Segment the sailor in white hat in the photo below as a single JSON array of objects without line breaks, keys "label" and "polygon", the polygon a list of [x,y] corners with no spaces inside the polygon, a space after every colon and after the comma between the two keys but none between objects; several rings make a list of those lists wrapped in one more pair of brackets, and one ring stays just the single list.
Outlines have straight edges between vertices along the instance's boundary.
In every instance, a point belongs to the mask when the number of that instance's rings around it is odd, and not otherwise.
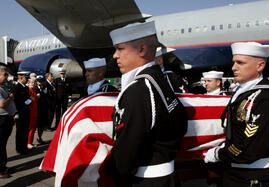
[{"label": "sailor in white hat", "polygon": [[156,50],[155,61],[160,67],[162,69],[164,76],[172,90],[177,93],[180,93],[185,92],[183,86],[183,81],[181,77],[175,73],[168,67],[169,63],[172,63],[167,61],[169,60],[168,55],[172,56],[174,57],[170,59],[175,59],[176,57],[171,53],[176,50],[175,49],[167,47],[158,47]]},{"label": "sailor in white hat", "polygon": [[86,61],[84,61],[85,73],[85,75],[86,81],[88,85],[87,90],[87,94],[90,95],[91,95],[98,92],[114,92],[118,91],[115,87],[110,84],[109,83],[106,79],[105,81],[106,65],[106,59],[104,58],[93,58]]},{"label": "sailor in white hat", "polygon": [[164,61],[163,56],[166,54],[168,54],[176,50],[172,48],[160,47],[158,47],[156,50],[155,58],[155,62],[159,65],[160,65],[161,68],[164,72]]},{"label": "sailor in white hat", "polygon": [[59,72],[60,77],[57,77],[54,81],[55,88],[56,94],[56,111],[55,109],[56,116],[55,127],[53,128],[57,129],[60,119],[66,110],[67,110],[69,96],[70,98],[72,94],[71,91],[71,82],[69,78],[67,77],[66,76],[66,70],[62,68]]},{"label": "sailor in white hat", "polygon": [[128,186],[147,187],[152,184],[156,187],[174,187],[175,183],[174,172],[174,164],[175,152],[179,145],[180,140],[184,135],[186,128],[186,123],[183,106],[170,88],[164,77],[160,68],[155,62],[156,49],[159,44],[156,34],[155,25],[153,21],[151,22],[139,23],[131,24],[121,28],[111,31],[110,35],[116,50],[113,56],[116,60],[122,74],[122,90],[118,97],[113,116],[113,122],[115,127],[116,141],[112,150],[107,166],[107,170],[114,179],[117,186]]},{"label": "sailor in white hat", "polygon": [[265,67],[267,58],[269,57],[269,45],[264,45],[254,42],[240,42],[232,44],[233,61],[234,63],[232,69],[235,81],[239,83],[239,88],[234,95],[227,107],[227,124],[223,125],[226,127],[226,139],[225,143],[221,145],[208,150],[208,151],[205,155],[205,162],[216,162],[221,161],[230,166],[230,167],[224,169],[223,186],[251,186],[254,184],[258,186],[269,186],[269,176],[267,175],[269,171],[269,143],[268,145],[269,123],[268,111],[269,105],[269,83],[268,79],[263,77],[262,73]]},{"label": "sailor in white hat", "polygon": [[202,74],[203,76],[205,87],[207,91],[206,95],[222,95],[225,93],[221,90],[222,84],[222,78],[224,73],[220,71],[208,71],[210,72],[205,72]]}]

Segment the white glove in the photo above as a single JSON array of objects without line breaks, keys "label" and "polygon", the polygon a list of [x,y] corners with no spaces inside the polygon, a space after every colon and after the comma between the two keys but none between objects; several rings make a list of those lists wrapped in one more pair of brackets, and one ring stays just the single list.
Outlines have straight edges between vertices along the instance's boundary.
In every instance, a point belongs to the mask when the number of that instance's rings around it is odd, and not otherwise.
[{"label": "white glove", "polygon": [[31,99],[27,99],[24,103],[26,104],[24,105],[28,105],[32,103],[32,100]]},{"label": "white glove", "polygon": [[224,148],[225,146],[225,142],[223,142],[219,145],[217,146],[220,148]]},{"label": "white glove", "polygon": [[204,162],[207,163],[209,162],[214,163],[220,161],[218,156],[218,152],[220,148],[220,147],[217,146],[217,147],[212,148],[207,151],[208,152],[204,154],[205,158],[204,157]]},{"label": "white glove", "polygon": [[14,119],[19,119],[19,114],[16,114],[14,117]]}]

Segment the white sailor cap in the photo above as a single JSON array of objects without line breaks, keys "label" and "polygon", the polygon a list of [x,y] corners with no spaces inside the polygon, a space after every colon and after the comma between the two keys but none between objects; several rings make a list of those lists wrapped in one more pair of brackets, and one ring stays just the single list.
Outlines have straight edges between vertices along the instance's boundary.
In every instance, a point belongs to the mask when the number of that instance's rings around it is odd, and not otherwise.
[{"label": "white sailor cap", "polygon": [[155,58],[156,57],[161,56],[161,55],[175,51],[175,49],[174,48],[158,47],[156,50]]},{"label": "white sailor cap", "polygon": [[222,79],[224,73],[220,71],[210,71],[208,72],[204,72],[203,74],[203,78],[208,79],[212,79],[210,78],[215,79]]},{"label": "white sailor cap", "polygon": [[19,71],[18,70],[17,75],[22,75],[29,76],[30,74],[30,72],[28,71]]},{"label": "white sailor cap", "polygon": [[233,43],[231,46],[233,55],[240,54],[240,55],[244,55],[260,57],[269,57],[269,45],[263,45],[259,43],[255,42],[236,42],[238,43]]},{"label": "white sailor cap", "polygon": [[136,23],[130,24],[124,27],[116,29],[110,32],[111,40],[112,38],[113,45],[126,42],[131,41],[138,39],[156,34],[155,24],[154,21],[149,21],[151,22],[140,23]]},{"label": "white sailor cap", "polygon": [[93,58],[91,59],[87,60],[89,61],[84,61],[84,65],[85,69],[97,68],[98,67],[106,66],[106,59],[104,58]]}]

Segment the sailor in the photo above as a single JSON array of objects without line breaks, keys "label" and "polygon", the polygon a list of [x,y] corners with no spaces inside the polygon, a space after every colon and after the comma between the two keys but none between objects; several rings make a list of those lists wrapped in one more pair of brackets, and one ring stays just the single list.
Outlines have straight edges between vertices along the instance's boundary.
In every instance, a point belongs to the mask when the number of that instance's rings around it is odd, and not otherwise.
[{"label": "sailor", "polygon": [[164,58],[165,55],[171,55],[171,53],[176,49],[163,47],[158,47],[156,51],[155,60],[156,63],[160,65],[160,67],[163,72],[164,76],[172,90],[177,93],[180,93],[185,92],[183,84],[183,81],[181,77],[168,68],[168,63],[170,62],[165,61]]},{"label": "sailor", "polygon": [[224,95],[224,93],[221,89],[222,85],[222,78],[224,73],[220,71],[210,71],[208,72],[204,72],[203,75],[202,73],[205,84],[205,87],[207,91],[206,95]]},{"label": "sailor", "polygon": [[59,71],[60,77],[56,78],[54,82],[55,82],[56,96],[56,119],[55,128],[57,128],[59,122],[61,117],[63,114],[67,109],[68,102],[68,98],[71,93],[71,84],[70,80],[66,77],[66,72],[63,68]]},{"label": "sailor", "polygon": [[29,151],[27,147],[28,136],[29,126],[29,115],[30,117],[29,110],[30,105],[32,102],[29,92],[28,88],[26,85],[28,82],[28,80],[30,72],[26,71],[19,71],[18,73],[17,71],[18,78],[18,82],[15,87],[14,92],[14,101],[17,109],[17,113],[15,117],[16,127],[16,151],[21,154],[25,154]]},{"label": "sailor", "polygon": [[[221,90],[222,84],[222,78],[224,73],[220,71],[210,71],[202,73],[204,82],[204,86],[206,89],[207,93],[204,94],[208,95],[225,95],[225,93]],[[214,183],[217,185],[215,186],[222,186],[221,184],[222,180],[221,175],[222,177],[222,172],[223,168],[222,163],[217,163],[219,164],[207,164],[207,177],[206,175],[207,183],[210,185]]]},{"label": "sailor", "polygon": [[144,187],[152,186],[159,187],[172,187],[177,186],[174,169],[174,160],[182,138],[186,131],[187,122],[184,108],[167,83],[159,66],[154,62],[156,50],[158,44],[154,22],[136,23],[111,31],[110,35],[116,50],[113,56],[116,60],[122,74],[121,84],[122,89],[117,99],[113,116],[113,120],[115,136],[115,143],[107,162],[106,169],[113,179],[117,187],[131,187],[129,186]]},{"label": "sailor", "polygon": [[84,61],[84,65],[86,72],[85,70],[85,75],[86,81],[88,85],[87,90],[87,92],[89,96],[94,94],[98,92],[116,92],[119,90],[113,86],[105,79],[106,67],[106,59],[104,58],[93,58],[87,61]]},{"label": "sailor", "polygon": [[263,77],[262,73],[265,67],[267,58],[269,57],[269,45],[264,45],[254,42],[240,42],[232,44],[233,61],[234,63],[232,69],[235,81],[239,83],[239,87],[233,96],[227,108],[228,111],[226,129],[226,141],[221,145],[210,149],[205,155],[205,162],[216,162],[221,161],[228,166],[224,171],[223,177],[223,181],[224,186],[269,186],[269,145],[268,141],[269,127],[269,117],[268,113],[269,101],[269,81]]}]

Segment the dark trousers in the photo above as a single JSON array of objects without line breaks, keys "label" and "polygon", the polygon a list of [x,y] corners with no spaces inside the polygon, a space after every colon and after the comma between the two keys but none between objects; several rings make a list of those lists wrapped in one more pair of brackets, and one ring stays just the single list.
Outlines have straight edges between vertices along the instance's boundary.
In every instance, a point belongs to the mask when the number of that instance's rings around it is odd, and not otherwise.
[{"label": "dark trousers", "polygon": [[12,131],[13,125],[14,124],[13,117],[8,115],[0,115],[0,172],[4,172],[6,168],[7,158],[7,154],[6,147],[8,139]]},{"label": "dark trousers", "polygon": [[48,104],[48,122],[47,120],[48,123],[46,128],[52,128],[53,124],[52,124],[54,117],[55,113],[56,103],[54,102],[52,102]]},{"label": "dark trousers", "polygon": [[269,187],[269,169],[253,169],[233,168],[227,168],[229,169],[225,169],[223,175],[223,186],[226,187]]},{"label": "dark trousers", "polygon": [[57,127],[60,120],[60,119],[64,113],[67,109],[68,102],[68,98],[65,96],[57,96],[56,109],[56,124],[55,124],[56,126],[54,127]]},{"label": "dark trousers", "polygon": [[16,124],[16,148],[17,152],[22,153],[26,153],[28,149],[27,148],[28,135],[29,129],[29,112],[24,112],[26,113],[20,113],[19,115],[19,119],[17,119],[15,120]]}]

